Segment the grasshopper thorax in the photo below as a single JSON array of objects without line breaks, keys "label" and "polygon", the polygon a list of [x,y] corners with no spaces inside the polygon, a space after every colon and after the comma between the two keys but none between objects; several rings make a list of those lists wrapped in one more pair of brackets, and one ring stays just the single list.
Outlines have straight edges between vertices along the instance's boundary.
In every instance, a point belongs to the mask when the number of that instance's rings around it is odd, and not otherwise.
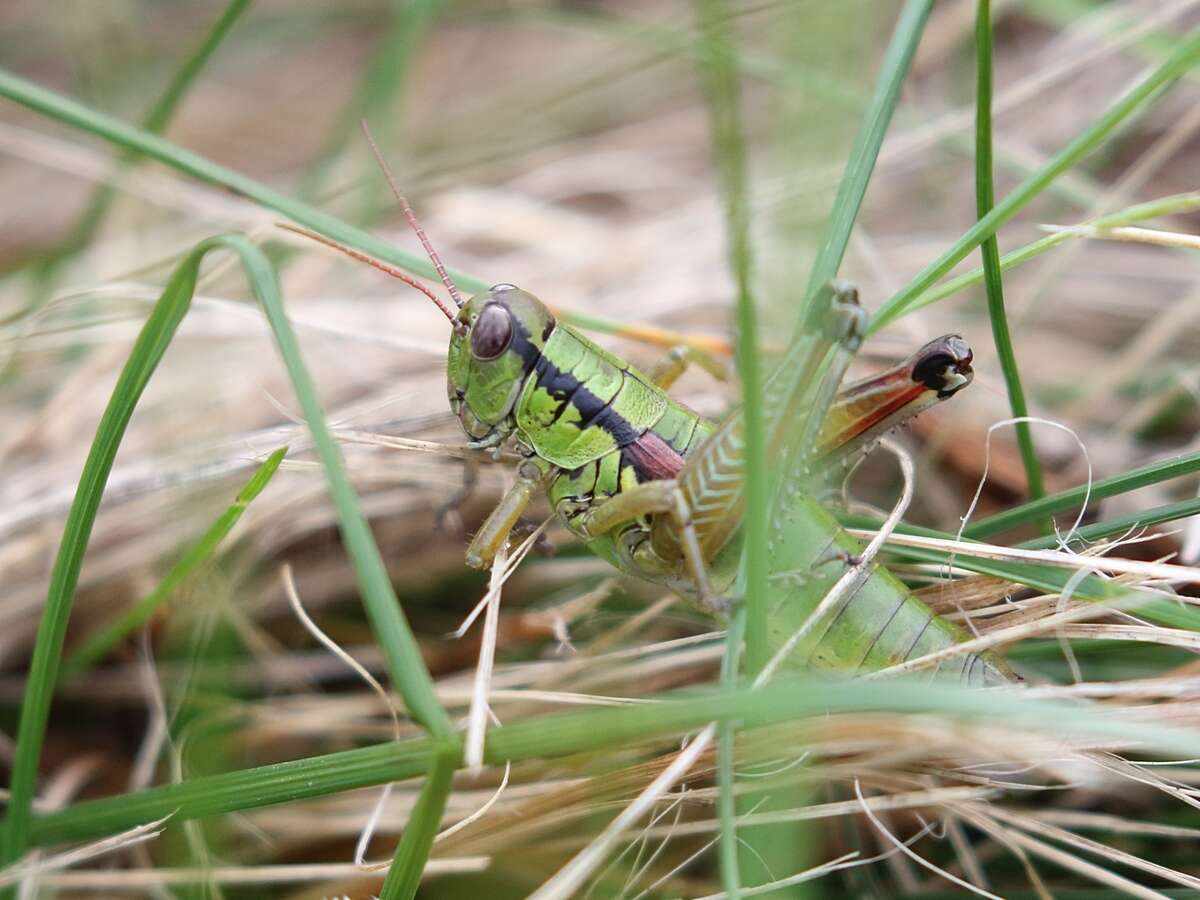
[{"label": "grasshopper thorax", "polygon": [[448,353],[448,394],[451,408],[459,418],[465,431],[474,441],[487,445],[498,444],[512,430],[511,415],[526,378],[541,357],[543,349],[556,325],[554,315],[536,297],[510,284],[498,284],[475,296],[462,306],[455,320]]}]

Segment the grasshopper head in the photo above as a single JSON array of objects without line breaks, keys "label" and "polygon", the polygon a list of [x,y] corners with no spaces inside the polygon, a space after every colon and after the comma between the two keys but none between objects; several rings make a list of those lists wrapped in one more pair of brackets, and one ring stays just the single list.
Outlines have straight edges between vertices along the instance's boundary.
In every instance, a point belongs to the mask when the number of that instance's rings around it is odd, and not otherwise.
[{"label": "grasshopper head", "polygon": [[555,325],[555,318],[548,308],[532,295],[509,284],[497,284],[484,293],[478,294],[461,307],[455,320],[449,348],[447,369],[450,406],[471,438],[477,441],[498,442],[511,431],[510,414],[523,386],[526,375],[534,368]]}]

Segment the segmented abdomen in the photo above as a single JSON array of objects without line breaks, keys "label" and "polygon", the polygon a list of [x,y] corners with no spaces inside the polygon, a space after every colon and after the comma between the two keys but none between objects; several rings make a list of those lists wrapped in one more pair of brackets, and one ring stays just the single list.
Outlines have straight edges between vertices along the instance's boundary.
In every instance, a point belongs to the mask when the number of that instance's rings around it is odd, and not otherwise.
[{"label": "segmented abdomen", "polygon": [[[815,623],[808,637],[795,649],[794,661],[800,665],[858,674],[882,669],[952,647],[970,637],[962,628],[934,613],[887,570],[874,564],[862,585],[823,621]],[[782,497],[772,524],[772,540],[768,549],[773,576],[771,602],[773,643],[780,646],[804,624],[845,570],[848,558],[862,549],[812,497],[797,491]],[[963,653],[948,658],[928,668],[929,677],[945,678],[976,686],[1010,682],[1014,677],[1004,662],[992,653]]]}]

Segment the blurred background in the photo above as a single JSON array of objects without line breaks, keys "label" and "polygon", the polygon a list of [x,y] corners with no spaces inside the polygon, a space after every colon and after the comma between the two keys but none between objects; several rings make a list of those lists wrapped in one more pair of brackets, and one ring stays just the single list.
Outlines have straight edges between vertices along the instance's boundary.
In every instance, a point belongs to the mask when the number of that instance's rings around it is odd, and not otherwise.
[{"label": "blurred background", "polygon": [[[561,308],[728,341],[732,295],[692,7],[676,2],[256,2],[247,3],[164,127],[169,140],[419,252],[357,127],[366,118],[443,260],[488,282],[512,281]],[[276,213],[153,164],[118,165],[111,147],[0,100],[0,704],[10,737],[48,573],[83,459],[120,366],[175,260],[203,237],[236,230],[272,247],[288,307],[399,593],[445,696],[465,710],[478,640],[447,638],[483,593],[483,581],[461,564],[465,542],[506,482],[504,466],[482,465],[472,498],[438,528],[437,511],[468,479],[444,393],[445,319],[418,293],[276,228]],[[288,444],[289,458],[212,560],[178,589],[144,635],[125,640],[96,670],[61,685],[43,760],[49,805],[390,738],[388,713],[343,662],[317,645],[285,600],[278,565],[290,562],[304,607],[336,641],[377,675],[382,672],[298,411],[263,318],[231,265],[206,272],[194,307],[140,405],[119,455],[83,571],[69,648],[153,589],[179,555],[224,510],[267,452]],[[1011,272],[1005,279],[1015,342],[1033,412],[1068,424],[1085,442],[1097,478],[1195,444],[1200,302],[1194,253],[1138,244],[1074,241]],[[736,3],[751,172],[756,285],[766,339],[788,332],[828,209],[900,5],[892,0]],[[873,310],[973,223],[974,2],[937,3],[883,151],[843,271]],[[688,654],[653,650],[662,642],[705,633],[712,625],[641,586],[603,582],[608,572],[553,530],[505,593],[498,679],[632,697],[713,677],[721,645],[699,642]],[[1200,2],[1014,0],[996,3],[996,166],[999,197],[1078,133],[1200,17]],[[0,66],[129,122],[143,121],[227,7],[217,2],[8,0],[0,6]],[[982,473],[986,428],[1009,412],[979,287],[905,317],[866,344],[861,372],[891,363],[936,334],[960,330],[976,348],[976,384],[901,437],[922,453],[914,520],[954,530]],[[1196,187],[1200,102],[1190,79],[1050,189],[1000,235],[1001,252],[1101,213]],[[574,802],[582,814],[542,841],[537,830],[479,823],[446,843],[445,855],[493,854],[490,874],[431,879],[428,896],[521,896],[586,841],[608,796],[563,794],[595,761],[562,770],[516,770],[497,811],[532,819]],[[140,851],[143,863],[348,861],[377,793],[362,790],[178,829]],[[981,514],[1024,499],[1024,476],[1009,432],[996,434]],[[1036,433],[1051,491],[1083,481],[1088,468],[1071,436],[1047,429]],[[342,878],[298,886],[224,887],[225,896],[363,896],[376,881]],[[735,401],[737,388],[691,372],[676,394],[714,417]],[[621,890],[605,883],[594,896],[635,896],[703,843],[683,837]],[[651,890],[650,896],[692,896],[717,888],[711,854]],[[388,855],[417,789],[408,783],[388,801],[372,856]],[[454,792],[451,814],[476,810],[497,787],[495,772]],[[596,339],[645,367],[663,351],[618,334]],[[1179,498],[1160,486],[1108,505],[1106,517]],[[868,497],[887,504],[895,488],[885,467],[859,484]],[[1140,674],[1138,652],[1116,651],[1106,672]],[[1184,530],[1136,550],[1150,557],[1183,548]],[[525,700],[497,713],[520,717],[554,702]],[[908,873],[918,894],[946,884]],[[394,439],[435,442],[421,451]],[[1166,226],[1195,231],[1183,215]]]}]

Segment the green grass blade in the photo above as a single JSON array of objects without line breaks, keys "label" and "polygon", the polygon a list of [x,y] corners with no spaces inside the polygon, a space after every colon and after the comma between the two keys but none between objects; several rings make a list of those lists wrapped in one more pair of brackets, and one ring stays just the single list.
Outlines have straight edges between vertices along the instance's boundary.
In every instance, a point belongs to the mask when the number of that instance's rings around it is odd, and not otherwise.
[{"label": "green grass blade", "polygon": [[195,287],[201,255],[193,252],[176,269],[137,339],[101,419],[82,472],[51,573],[47,597],[35,639],[20,715],[12,764],[8,810],[0,837],[0,865],[19,859],[28,846],[32,803],[35,792],[38,766],[65,635],[83,559],[103,493],[117,451],[138,400],[188,308]]},{"label": "green grass blade", "polygon": [[[200,73],[207,65],[236,22],[250,5],[251,0],[230,0],[223,12],[191,54],[177,70],[165,89],[143,119],[142,126],[147,132],[158,134],[165,130],[177,109]],[[83,212],[59,247],[46,256],[40,265],[42,278],[49,277],[55,268],[87,246],[102,223],[115,197],[115,186],[111,183],[104,183],[95,190]],[[128,148],[117,161],[118,170],[133,164],[141,155],[134,150]]]},{"label": "green grass blade", "polygon": [[[1089,524],[1076,529],[1073,536],[1083,541],[1092,542],[1123,534],[1132,530],[1147,528],[1200,514],[1200,498],[1193,497],[1187,500],[1153,507],[1122,516]],[[1057,547],[1058,536],[1048,535],[1030,541],[1022,542],[1019,547],[1029,549],[1051,549]]]},{"label": "green grass blade", "polygon": [[[1190,192],[1169,196],[1129,207],[1084,223],[1085,227],[1097,229],[1112,228],[1132,224],[1161,216],[1190,212],[1200,209],[1200,194]],[[1000,271],[1004,272],[1031,260],[1066,241],[1083,237],[1087,232],[1081,229],[1057,231],[1008,253],[1000,257]],[[979,268],[949,280],[915,297],[906,310],[913,312],[958,293],[966,288],[984,282],[984,270]]]},{"label": "green grass blade", "polygon": [[415,897],[452,787],[452,781],[460,759],[457,742],[453,742],[436,754],[420,793],[406,824],[380,893],[379,900],[410,900]]},{"label": "green grass blade", "polygon": [[1061,150],[1044,166],[1024,181],[973,226],[941,256],[930,264],[883,305],[873,317],[870,330],[876,331],[908,312],[915,300],[988,237],[992,235],[1059,176],[1101,145],[1133,114],[1143,109],[1200,60],[1200,32],[1192,31],[1164,61],[1127,92]]},{"label": "green grass blade", "polygon": [[219,546],[240,519],[245,510],[271,480],[287,452],[285,446],[272,452],[242,488],[233,501],[194,544],[190,546],[154,589],[127,609],[113,622],[95,634],[64,660],[61,674],[66,677],[78,674],[94,665],[130,634],[143,626],[161,605],[167,602],[178,587],[192,574],[215,554]]},{"label": "green grass blade", "polygon": [[[1145,742],[1142,752],[1191,755],[1200,741],[1200,730],[1158,725],[1111,707],[1030,698],[1017,691],[981,692],[925,679],[839,682],[798,675],[782,675],[764,687],[729,690],[685,689],[645,705],[548,714],[490,730],[485,757],[489,765],[560,757],[676,735],[715,721],[732,721],[747,729],[840,713],[882,712],[943,714],[971,721],[1003,721],[1013,729],[1039,729],[1057,737],[1097,736]],[[36,817],[34,839],[40,845],[97,838],[171,813],[183,820],[320,796],[420,775],[430,769],[436,744],[430,737],[420,737],[155,787],[129,795],[86,801]]]},{"label": "green grass blade", "polygon": [[[722,883],[730,900],[739,900],[741,883],[739,871],[737,825],[737,799],[735,791],[735,724],[721,721],[718,729],[717,744],[718,765],[717,770],[718,793],[717,800],[717,812],[720,822],[718,855]],[[739,683],[740,655],[745,629],[745,610],[739,607],[730,620],[721,667],[721,686],[726,689],[736,688]]]},{"label": "green grass blade", "polygon": [[964,531],[964,538],[980,539],[1049,515],[1078,508],[1086,499],[1092,502],[1179,477],[1200,472],[1200,452],[1180,456],[1154,463],[1105,479],[1093,482],[1089,493],[1088,485],[1081,485],[999,513],[967,526]]},{"label": "green grass blade", "polygon": [[46,603],[36,637],[21,712],[12,767],[9,807],[0,838],[0,863],[18,859],[27,847],[39,760],[76,585],[96,514],[119,445],[138,401],[190,305],[202,260],[210,250],[230,249],[239,255],[255,297],[264,307],[311,432],[316,453],[324,466],[347,550],[352,559],[375,635],[385,654],[391,676],[414,717],[436,734],[456,740],[452,724],[437,700],[430,677],[402,613],[379,554],[327,428],[312,380],[303,364],[293,330],[284,313],[276,275],[261,250],[241,236],[223,235],[201,242],[178,265],[137,338],[104,413],[84,467],[52,571]]},{"label": "green grass blade", "polygon": [[734,40],[728,11],[722,0],[696,0],[697,17],[709,47],[701,67],[708,104],[714,151],[723,189],[729,262],[736,283],[736,355],[742,386],[744,509],[743,532],[744,607],[746,611],[746,669],[754,675],[765,666],[771,655],[768,634],[768,527],[769,473],[767,469],[760,357],[758,349],[758,317],[751,286],[753,262],[749,228],[749,202],[746,179],[746,160],[740,109],[740,86]]},{"label": "green grass blade", "polygon": [[823,241],[813,265],[805,294],[805,308],[798,320],[797,333],[806,328],[818,290],[837,275],[883,141],[898,102],[899,95],[933,5],[932,0],[908,0],[900,15],[884,57],[873,95],[852,149],[835,198]]},{"label": "green grass blade", "polygon": [[[242,237],[225,239],[239,253],[258,300],[263,305],[311,433],[314,449],[324,468],[346,550],[351,559],[374,636],[384,654],[392,681],[413,717],[446,745],[458,749],[459,739],[453,723],[437,699],[433,681],[399,603],[381,555],[343,465],[339,451],[327,427],[314,384],[301,359],[298,343],[284,310],[274,269],[265,255]],[[384,887],[391,885],[392,896],[413,896],[433,838],[421,826],[401,839],[394,864],[396,875],[390,872]],[[431,770],[421,794],[422,807],[416,811],[439,818],[450,787],[442,753]]]},{"label": "green grass blade", "polygon": [[144,823],[174,812],[179,821],[218,815],[419,777],[431,768],[435,745],[432,739],[422,736],[399,742],[395,741],[215,775],[197,777],[132,793],[84,801],[54,813],[42,813],[34,818],[32,837],[35,846],[81,840],[130,828],[124,822]]},{"label": "green grass blade", "polygon": [[[156,160],[180,172],[247,198],[304,226],[424,277],[437,280],[437,273],[426,258],[399,249],[383,240],[304,203],[291,198],[256,181],[146,131],[103,114],[75,101],[0,69],[0,95],[66,124],[142,156]],[[464,291],[475,292],[487,288],[485,281],[451,269],[453,278]]]},{"label": "green grass blade", "polygon": [[[306,227],[423,277],[438,280],[437,272],[426,258],[395,247],[380,238],[230,169],[146,131],[94,110],[78,102],[0,69],[0,95],[63,123],[110,142],[135,154],[156,160],[179,172],[245,197]],[[458,287],[469,294],[485,290],[490,282],[451,267],[446,267]],[[574,316],[569,310],[558,309],[556,313],[562,321],[588,328],[590,323]],[[609,331],[621,332],[620,323],[610,323]]]},{"label": "green grass blade", "polygon": [[355,570],[373,632],[386,658],[390,675],[414,718],[436,735],[446,737],[455,735],[454,726],[436,698],[433,682],[399,604],[381,556],[346,472],[336,445],[328,429],[313,381],[301,358],[298,342],[284,311],[275,273],[266,257],[257,247],[238,235],[215,239],[238,252],[257,299],[262,303],[312,436],[314,449],[323,466],[337,513],[342,537]]},{"label": "green grass blade", "polygon": [[[976,102],[976,143],[975,147],[977,215],[981,220],[992,211],[994,204],[992,151],[992,30],[989,0],[978,0],[976,38],[977,81]],[[1027,419],[1028,411],[1005,309],[998,243],[994,233],[982,241],[980,248],[982,258],[989,315],[994,341],[1005,382],[1013,418]],[[1028,496],[1035,501],[1045,495],[1044,480],[1029,421],[1017,421],[1014,426],[1020,454],[1026,474]],[[1043,530],[1048,529],[1048,523],[1043,523]]]}]

